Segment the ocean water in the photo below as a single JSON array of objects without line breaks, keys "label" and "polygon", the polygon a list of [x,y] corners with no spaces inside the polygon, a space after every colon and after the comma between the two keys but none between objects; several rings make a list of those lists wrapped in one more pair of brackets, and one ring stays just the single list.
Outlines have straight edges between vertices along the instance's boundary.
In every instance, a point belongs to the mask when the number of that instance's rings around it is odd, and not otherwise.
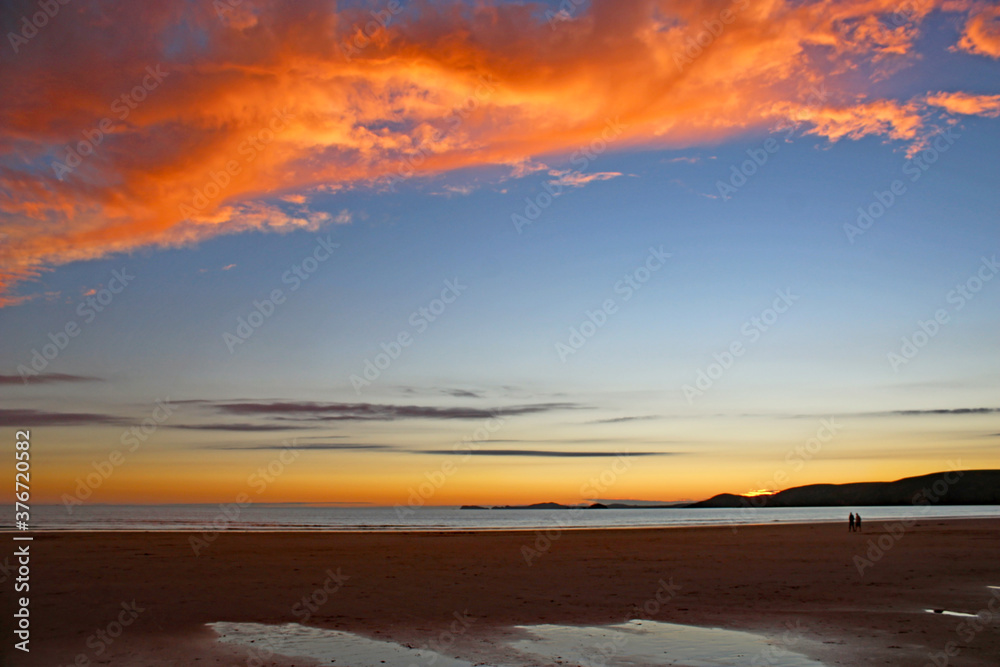
[{"label": "ocean water", "polygon": [[[355,507],[252,503],[241,507],[234,504],[208,505],[118,505],[84,504],[68,508],[62,505],[32,505],[30,531],[99,530],[195,530],[264,531],[287,530],[388,531],[523,530],[575,528],[620,528],[721,525],[735,526],[752,524],[846,522],[848,512],[860,512],[868,529],[873,530],[884,522],[911,518],[922,520],[941,518],[1000,518],[1000,506],[931,506],[703,509],[513,510],[461,510],[456,507]],[[0,521],[0,530],[13,530],[13,506],[8,506]]]}]

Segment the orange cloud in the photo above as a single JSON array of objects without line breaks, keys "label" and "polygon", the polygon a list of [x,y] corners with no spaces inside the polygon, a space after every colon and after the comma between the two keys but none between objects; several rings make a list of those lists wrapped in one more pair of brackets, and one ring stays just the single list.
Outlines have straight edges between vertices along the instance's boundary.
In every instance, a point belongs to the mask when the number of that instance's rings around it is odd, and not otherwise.
[{"label": "orange cloud", "polygon": [[[279,232],[351,221],[349,212],[334,216],[309,210],[309,195],[355,187],[387,188],[407,178],[484,165],[506,165],[517,175],[535,171],[541,157],[573,156],[606,142],[614,147],[681,147],[716,142],[753,129],[793,124],[830,140],[874,135],[919,144],[928,107],[924,99],[901,101],[873,97],[874,83],[917,58],[913,48],[923,19],[934,9],[968,12],[966,3],[953,0],[910,0],[902,16],[895,0],[824,0],[807,5],[794,0],[595,0],[577,14],[546,17],[546,6],[455,2],[407,6],[397,14],[361,9],[335,12],[326,1],[243,0],[232,12],[164,0],[128,4],[93,0],[54,20],[15,55],[0,55],[0,89],[16,92],[0,102],[0,221],[0,307],[23,301],[11,288],[51,267],[148,246],[176,246],[251,229]],[[987,10],[968,21],[961,48],[988,49]]]},{"label": "orange cloud", "polygon": [[1000,58],[1000,6],[995,5],[986,7],[980,11],[971,15],[966,24],[958,46],[962,50],[995,58]]},{"label": "orange cloud", "polygon": [[808,133],[826,137],[833,142],[845,137],[857,139],[867,135],[884,135],[892,139],[912,141],[916,139],[923,127],[923,119],[920,106],[916,102],[902,103],[889,100],[880,100],[870,103],[860,103],[849,106],[822,105],[816,106],[804,106],[785,103],[776,107],[788,119],[798,123],[805,122],[812,126]]},{"label": "orange cloud", "polygon": [[956,93],[938,93],[927,97],[927,104],[944,108],[948,113],[968,115],[980,115],[990,117],[1000,117],[1000,95],[974,95],[958,92]]}]

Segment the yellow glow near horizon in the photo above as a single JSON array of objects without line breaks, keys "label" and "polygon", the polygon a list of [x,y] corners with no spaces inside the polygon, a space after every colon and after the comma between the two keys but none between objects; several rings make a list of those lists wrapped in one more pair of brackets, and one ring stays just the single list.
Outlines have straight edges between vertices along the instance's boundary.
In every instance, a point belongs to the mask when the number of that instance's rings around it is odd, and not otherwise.
[{"label": "yellow glow near horizon", "polygon": [[[435,456],[318,452],[306,452],[287,465],[279,465],[277,452],[201,453],[181,461],[165,452],[148,452],[145,457],[129,460],[102,479],[88,456],[40,456],[33,467],[33,496],[37,502],[62,503],[66,495],[80,495],[85,503],[147,504],[152,503],[228,503],[244,493],[255,502],[356,503],[390,505],[524,504],[549,501],[571,504],[597,499],[625,499],[659,501],[703,500],[720,493],[766,494],[764,487],[753,483],[781,478],[774,490],[819,483],[843,483],[863,481],[887,481],[949,469],[947,462],[933,458],[901,461],[889,455],[860,464],[849,460],[815,460],[798,472],[781,477],[782,468],[772,462],[754,462],[738,470],[720,469],[713,460],[680,460],[676,457],[636,457],[628,459],[551,459],[527,457],[487,457]],[[961,459],[964,469],[997,467],[986,456]]]},{"label": "yellow glow near horizon", "polygon": [[[704,452],[686,451],[660,456],[559,457],[506,455],[428,454],[419,451],[427,445],[410,432],[380,434],[382,441],[402,443],[395,450],[310,449],[301,443],[293,456],[279,445],[256,449],[205,448],[199,434],[160,431],[132,452],[120,444],[121,429],[33,428],[32,497],[36,502],[62,503],[67,495],[88,503],[228,503],[244,492],[255,502],[356,503],[383,505],[505,505],[552,501],[571,505],[592,500],[700,501],[721,493],[758,495],[811,484],[893,480],[952,469],[996,469],[996,459],[991,448],[954,430],[955,422],[924,421],[919,432],[895,432],[878,419],[839,436],[807,459],[792,431],[809,432],[801,423],[792,430],[785,419],[774,428],[764,423],[755,432],[752,450],[736,439],[739,431],[728,424],[687,425],[693,439],[699,434]],[[623,430],[633,438],[654,438],[654,428]],[[121,449],[123,461],[109,470],[108,457]],[[525,439],[535,428],[507,434]],[[603,450],[613,450],[622,443],[610,440]],[[726,442],[708,439],[722,431]],[[239,444],[235,435],[224,447]],[[559,450],[558,445],[544,445],[544,449]],[[626,448],[638,452],[639,444]]]}]

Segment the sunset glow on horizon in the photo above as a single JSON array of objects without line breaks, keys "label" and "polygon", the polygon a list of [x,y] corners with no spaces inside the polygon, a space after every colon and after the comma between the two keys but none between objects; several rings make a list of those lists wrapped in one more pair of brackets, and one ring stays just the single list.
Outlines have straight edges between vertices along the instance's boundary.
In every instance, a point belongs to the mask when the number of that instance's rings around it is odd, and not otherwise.
[{"label": "sunset glow on horizon", "polygon": [[257,502],[440,505],[702,500],[718,493],[764,494],[807,484],[888,480],[952,469],[998,468],[1000,274],[1000,7],[971,0],[766,0],[518,2],[388,1],[69,2],[36,27],[37,2],[17,1],[3,16],[0,122],[0,417],[7,429],[31,429],[34,501],[64,505]]}]

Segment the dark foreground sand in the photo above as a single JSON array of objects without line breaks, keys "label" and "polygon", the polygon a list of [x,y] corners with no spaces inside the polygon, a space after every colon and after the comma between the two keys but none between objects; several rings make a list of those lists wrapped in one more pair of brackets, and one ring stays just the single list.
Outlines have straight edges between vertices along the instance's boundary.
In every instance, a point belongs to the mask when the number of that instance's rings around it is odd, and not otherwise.
[{"label": "dark foreground sand", "polygon": [[[11,579],[3,583],[3,665],[237,665],[258,665],[244,649],[218,645],[202,624],[215,621],[291,622],[304,620],[303,597],[321,602],[308,623],[406,642],[451,647],[443,652],[473,651],[486,662],[503,660],[505,648],[499,640],[516,635],[514,624],[605,624],[635,618],[763,632],[828,665],[927,665],[974,665],[1000,665],[1000,591],[991,592],[986,585],[1000,585],[1000,520],[930,520],[917,523],[898,538],[882,538],[890,549],[861,576],[853,560],[887,532],[884,524],[872,522],[863,534],[851,534],[840,524],[699,528],[562,531],[528,566],[521,546],[546,547],[535,532],[387,533],[223,533],[195,557],[187,533],[73,533],[37,535],[31,547],[31,654],[11,652]],[[973,619],[924,613],[926,607],[973,613],[990,609],[987,626],[968,623]],[[271,661],[267,665],[316,664],[304,660]],[[118,619],[131,622],[114,640]],[[134,601],[138,612],[122,611]],[[343,585],[327,578],[338,573]]]}]

